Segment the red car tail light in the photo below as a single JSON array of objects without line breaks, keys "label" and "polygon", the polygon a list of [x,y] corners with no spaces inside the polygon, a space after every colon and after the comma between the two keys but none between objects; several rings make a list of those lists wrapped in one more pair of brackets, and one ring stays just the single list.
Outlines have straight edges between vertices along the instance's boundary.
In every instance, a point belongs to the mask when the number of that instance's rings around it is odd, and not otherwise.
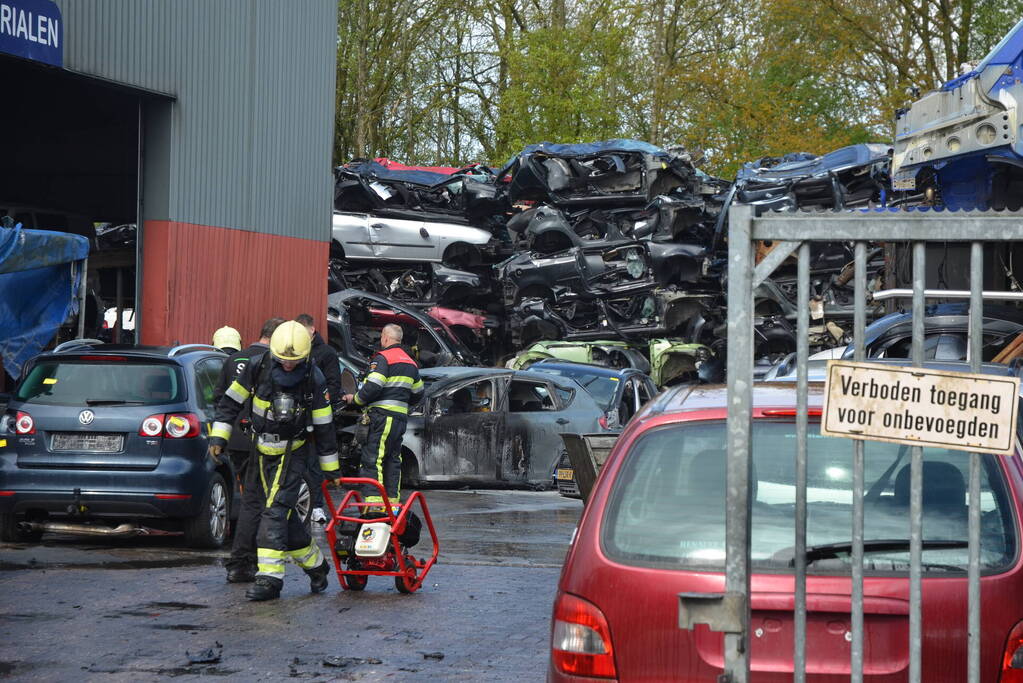
[{"label": "red car tail light", "polygon": [[616,678],[616,673],[609,627],[603,614],[594,604],[573,595],[559,592],[554,608],[551,643],[551,661],[558,671],[567,674],[603,678]]},{"label": "red car tail light", "polygon": [[609,421],[607,415],[603,415],[597,420],[600,426],[605,429],[609,429]]},{"label": "red car tail light", "polygon": [[1023,622],[1019,622],[1011,631],[1006,642],[999,683],[1023,683]]},{"label": "red car tail light", "polygon": [[164,429],[164,414],[156,414],[145,418],[142,423],[139,432],[139,436],[152,437],[156,437],[161,435]]},{"label": "red car tail light", "polygon": [[27,413],[18,411],[15,417],[15,430],[18,435],[30,435],[35,433],[34,419]]},{"label": "red car tail light", "polygon": [[198,436],[200,432],[200,424],[197,416],[191,413],[185,413],[181,414],[170,414],[166,416],[165,425],[165,436],[172,438],[189,438]]}]

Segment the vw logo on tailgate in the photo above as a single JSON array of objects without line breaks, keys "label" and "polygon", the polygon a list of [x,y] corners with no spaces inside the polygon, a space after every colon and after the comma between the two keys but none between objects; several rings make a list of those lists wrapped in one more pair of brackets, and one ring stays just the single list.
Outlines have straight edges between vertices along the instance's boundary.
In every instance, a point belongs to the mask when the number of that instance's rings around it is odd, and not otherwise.
[{"label": "vw logo on tailgate", "polygon": [[91,424],[94,420],[95,416],[92,410],[84,410],[80,412],[78,418],[79,422],[83,425],[87,425]]}]

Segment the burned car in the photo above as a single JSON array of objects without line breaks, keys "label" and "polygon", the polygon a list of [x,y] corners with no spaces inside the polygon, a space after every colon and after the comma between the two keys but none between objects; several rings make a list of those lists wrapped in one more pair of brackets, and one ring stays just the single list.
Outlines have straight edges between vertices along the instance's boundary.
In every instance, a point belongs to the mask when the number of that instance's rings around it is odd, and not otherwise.
[{"label": "burned car", "polygon": [[563,451],[561,433],[590,433],[603,431],[599,421],[605,413],[590,394],[572,379],[544,373],[482,368],[431,368],[420,372],[426,387],[425,399],[410,412],[403,444],[403,481],[412,482],[474,481],[495,484],[526,484],[542,487],[550,486],[552,472]]},{"label": "burned car", "polygon": [[348,365],[365,370],[378,346],[380,330],[388,323],[397,323],[403,330],[403,345],[410,349],[422,367],[468,365],[479,365],[479,358],[462,344],[457,335],[442,322],[414,308],[369,292],[350,289],[328,295],[328,341]]},{"label": "burned car", "polygon": [[681,340],[660,338],[642,342],[633,343],[611,340],[587,342],[566,342],[558,341],[536,342],[508,361],[507,366],[516,369],[532,368],[539,363],[564,361],[616,369],[631,369],[649,376],[658,388],[691,382],[720,382],[723,378],[723,364],[706,345],[687,343]]},{"label": "burned car", "polygon": [[348,289],[361,289],[397,300],[425,306],[437,304],[446,305],[472,305],[485,306],[490,300],[491,281],[487,275],[444,267],[439,263],[419,264],[377,262],[355,263],[339,258],[331,258],[328,275],[328,294]]}]

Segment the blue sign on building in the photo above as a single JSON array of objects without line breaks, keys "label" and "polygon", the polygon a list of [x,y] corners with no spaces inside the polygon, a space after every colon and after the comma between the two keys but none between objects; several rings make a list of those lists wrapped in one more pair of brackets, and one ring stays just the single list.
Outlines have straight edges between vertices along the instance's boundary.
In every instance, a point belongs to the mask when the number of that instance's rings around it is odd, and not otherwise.
[{"label": "blue sign on building", "polygon": [[60,10],[52,0],[0,0],[0,52],[9,54],[59,67],[63,65],[63,24]]}]

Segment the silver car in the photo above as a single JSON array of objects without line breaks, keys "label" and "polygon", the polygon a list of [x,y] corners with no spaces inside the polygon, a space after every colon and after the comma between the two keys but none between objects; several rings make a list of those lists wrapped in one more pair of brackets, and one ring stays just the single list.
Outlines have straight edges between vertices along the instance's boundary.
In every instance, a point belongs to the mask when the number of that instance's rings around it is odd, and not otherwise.
[{"label": "silver car", "polygon": [[501,369],[460,367],[423,369],[421,375],[427,386],[425,398],[410,414],[403,442],[403,478],[407,481],[457,481],[466,480],[494,483],[513,483],[549,486],[554,468],[564,451],[561,433],[594,433],[604,431],[599,422],[604,412],[590,395],[572,379],[544,373]]},{"label": "silver car", "polygon": [[409,219],[385,218],[369,214],[334,211],[332,232],[333,239],[343,250],[342,258],[353,260],[379,260],[413,262],[434,262],[448,264],[455,267],[478,264],[482,253],[490,249],[493,236],[488,231],[460,224]]}]

